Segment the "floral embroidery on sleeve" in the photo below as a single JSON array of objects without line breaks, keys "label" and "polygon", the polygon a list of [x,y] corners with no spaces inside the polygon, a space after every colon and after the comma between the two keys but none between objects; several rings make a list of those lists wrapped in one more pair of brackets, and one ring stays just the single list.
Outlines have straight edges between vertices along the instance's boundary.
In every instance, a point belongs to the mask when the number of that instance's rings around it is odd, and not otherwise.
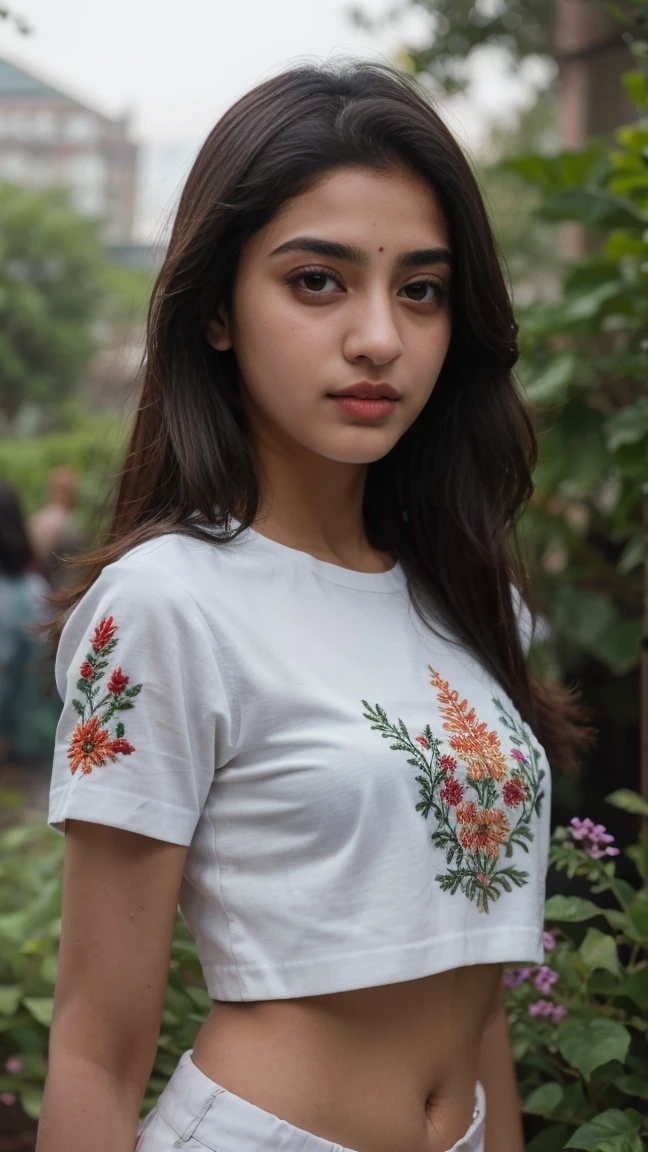
[{"label": "floral embroidery on sleeve", "polygon": [[[530,826],[533,814],[539,816],[544,793],[540,788],[546,772],[539,767],[540,751],[533,745],[530,727],[506,709],[499,699],[491,697],[512,747],[505,752],[499,734],[478,720],[475,710],[428,664],[444,721],[443,729],[450,734],[445,741],[435,736],[428,724],[413,740],[403,722],[393,725],[378,703],[373,709],[364,699],[365,716],[385,738],[395,740],[390,749],[410,753],[409,764],[416,769],[421,799],[416,808],[426,820],[432,812],[436,826],[430,839],[445,852],[447,869],[435,876],[442,890],[455,894],[459,888],[484,913],[501,894],[528,883],[528,872],[501,860],[512,860],[516,847],[528,853],[528,843],[535,838]],[[444,742],[455,755],[443,750]]]},{"label": "floral embroidery on sleeve", "polygon": [[134,708],[133,700],[140,692],[142,684],[129,687],[130,679],[119,666],[114,668],[106,685],[102,685],[109,662],[107,658],[119,642],[114,634],[118,629],[111,616],[103,619],[96,627],[90,643],[91,648],[81,666],[76,687],[83,699],[74,698],[71,703],[80,718],[70,740],[68,755],[73,776],[80,767],[82,774],[90,774],[94,767],[101,767],[108,761],[114,762],[119,754],[130,755],[136,748],[125,739],[125,727],[121,719],[114,724],[114,733],[111,729],[114,713]]}]

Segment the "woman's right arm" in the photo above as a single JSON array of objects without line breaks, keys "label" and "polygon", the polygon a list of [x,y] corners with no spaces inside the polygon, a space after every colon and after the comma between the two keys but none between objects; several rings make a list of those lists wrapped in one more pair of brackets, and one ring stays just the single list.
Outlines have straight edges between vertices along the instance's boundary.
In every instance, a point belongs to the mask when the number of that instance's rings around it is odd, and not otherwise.
[{"label": "woman's right arm", "polygon": [[172,938],[187,847],[86,820],[66,820],[61,937],[48,1058],[48,1068],[35,1152],[133,1152],[142,1101],[154,1064],[167,985]]}]

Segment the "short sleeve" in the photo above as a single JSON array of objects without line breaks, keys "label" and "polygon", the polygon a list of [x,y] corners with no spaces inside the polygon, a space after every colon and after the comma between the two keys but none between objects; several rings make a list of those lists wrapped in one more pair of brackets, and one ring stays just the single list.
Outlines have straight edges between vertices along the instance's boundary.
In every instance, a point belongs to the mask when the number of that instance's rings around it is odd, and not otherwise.
[{"label": "short sleeve", "polygon": [[216,640],[193,598],[180,581],[152,565],[126,558],[106,567],[76,607],[63,629],[57,652],[55,676],[63,707],[57,727],[50,788],[48,826],[63,835],[66,817],[100,823],[186,846],[190,844],[216,772],[235,752],[232,697]]}]

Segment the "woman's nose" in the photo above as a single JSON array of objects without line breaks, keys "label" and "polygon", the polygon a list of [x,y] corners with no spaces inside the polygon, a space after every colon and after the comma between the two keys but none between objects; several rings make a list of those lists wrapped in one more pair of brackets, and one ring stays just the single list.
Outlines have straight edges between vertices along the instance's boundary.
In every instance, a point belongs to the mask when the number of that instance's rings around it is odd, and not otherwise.
[{"label": "woman's nose", "polygon": [[402,352],[402,342],[393,312],[393,305],[388,296],[380,291],[358,299],[346,331],[344,351],[348,360],[367,358],[378,364],[387,363],[397,358]]}]

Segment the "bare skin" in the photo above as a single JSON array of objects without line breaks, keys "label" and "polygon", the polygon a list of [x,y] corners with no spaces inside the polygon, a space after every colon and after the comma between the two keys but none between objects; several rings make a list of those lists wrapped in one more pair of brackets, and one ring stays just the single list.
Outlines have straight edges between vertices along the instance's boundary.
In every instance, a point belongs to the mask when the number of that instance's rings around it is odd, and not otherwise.
[{"label": "bare skin", "polygon": [[[208,340],[217,351],[234,350],[248,422],[258,461],[262,507],[252,527],[263,535],[326,561],[359,571],[378,572],[393,568],[394,557],[371,549],[363,524],[362,503],[368,465],[387,454],[420,413],[433,391],[449,346],[452,322],[448,299],[452,260],[449,230],[432,190],[416,173],[400,168],[382,174],[359,168],[337,170],[291,202],[245,244],[238,265],[231,316],[219,311],[208,326]],[[500,983],[500,966],[482,964],[389,985],[300,998],[260,1002],[215,1003],[194,1045],[192,1060],[207,1076],[239,1096],[301,1128],[356,1152],[446,1152],[465,1132],[472,1120],[476,1078],[485,1082],[483,1039]],[[498,1050],[498,1116],[488,1122],[498,1138],[486,1152],[522,1152],[522,1142],[506,1028],[500,1008],[494,1043]],[[342,412],[330,394],[363,381],[391,384],[399,394],[387,415],[371,421]],[[355,252],[324,255],[310,247],[276,251],[304,236],[351,246]]]},{"label": "bare skin", "polygon": [[230,1091],[298,1127],[357,1152],[445,1152],[465,1133],[472,1119],[481,1034],[499,979],[499,966],[487,965],[455,970],[399,984],[289,1000],[214,1005],[194,1045],[192,1060],[206,1075]]}]

